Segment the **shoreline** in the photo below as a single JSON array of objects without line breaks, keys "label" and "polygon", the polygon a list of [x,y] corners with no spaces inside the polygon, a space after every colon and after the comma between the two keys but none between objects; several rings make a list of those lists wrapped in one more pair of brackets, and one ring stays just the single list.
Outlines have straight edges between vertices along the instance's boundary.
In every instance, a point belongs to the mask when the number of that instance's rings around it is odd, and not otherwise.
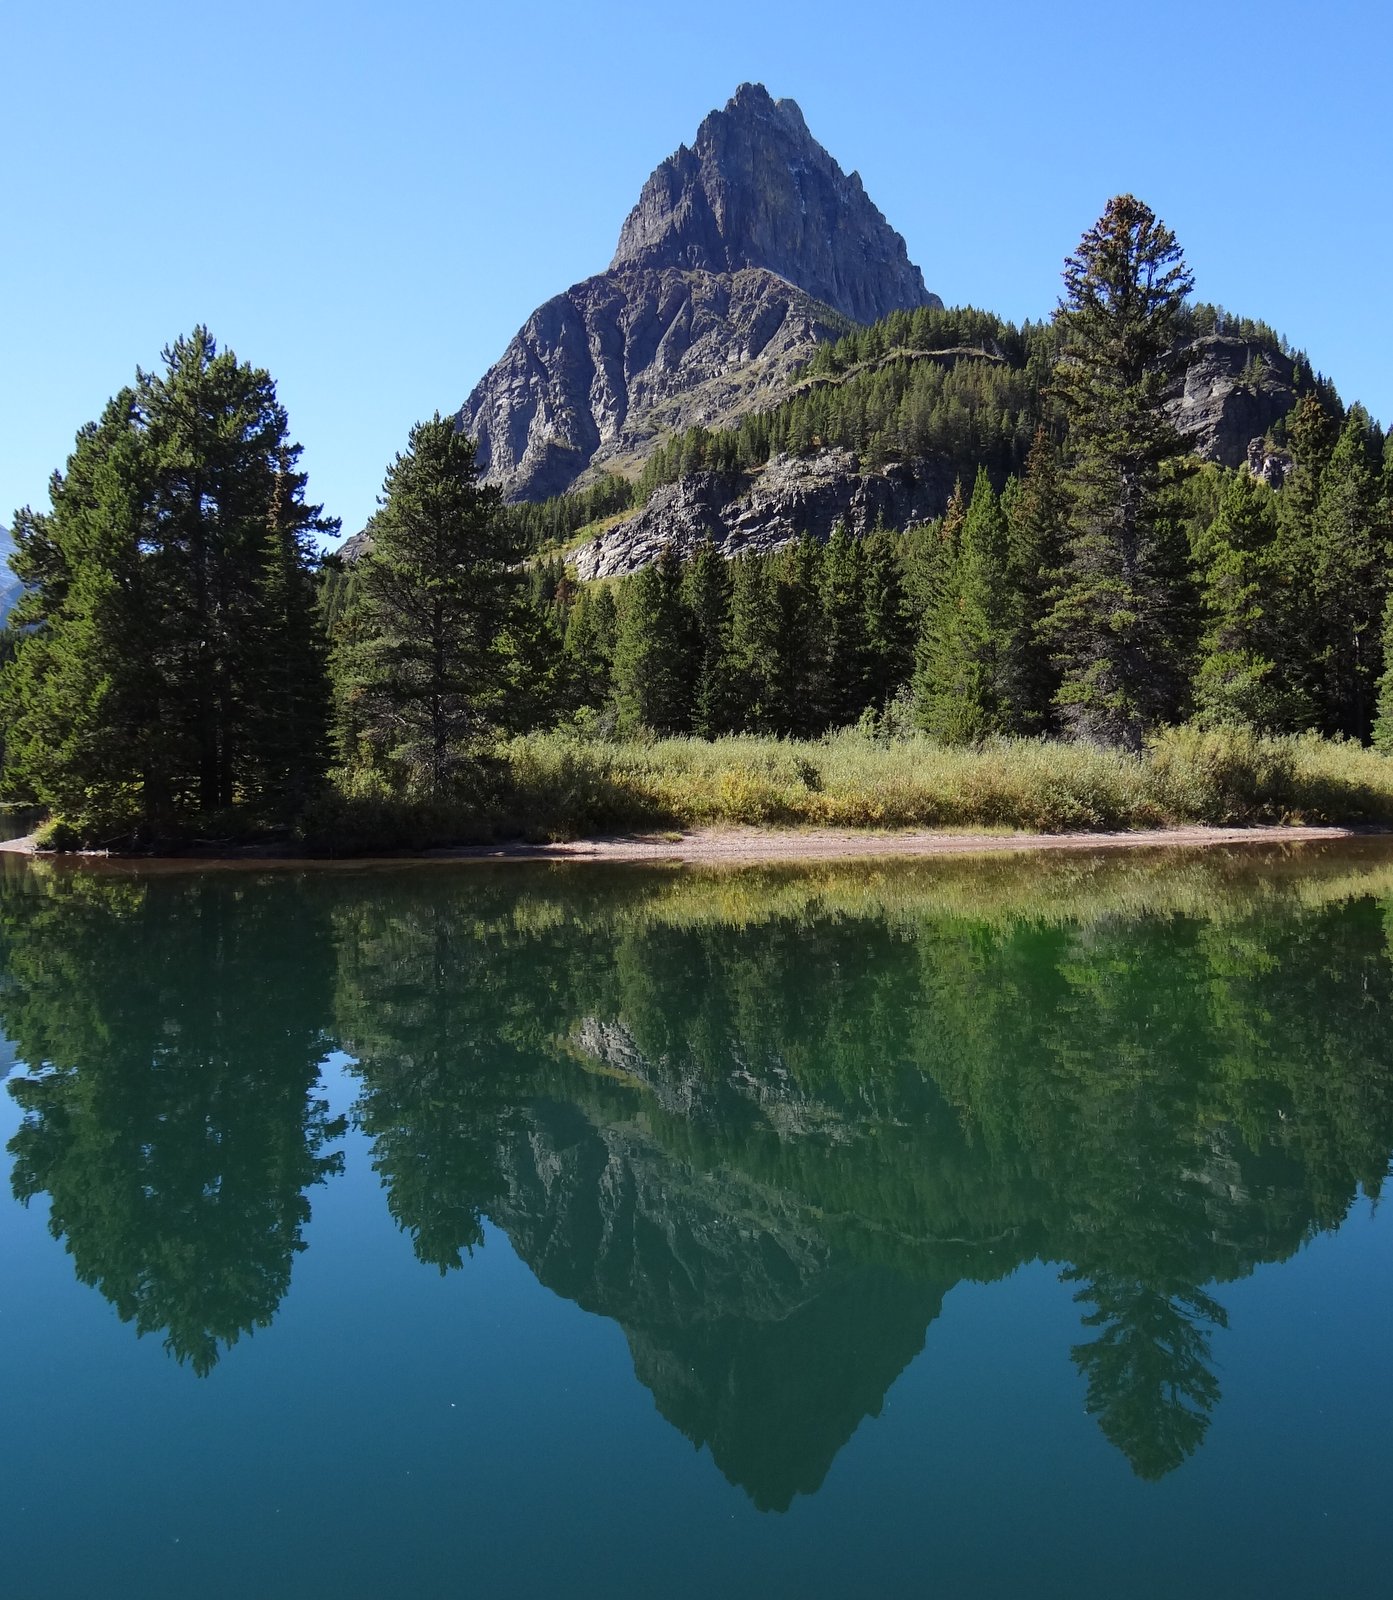
[{"label": "shoreline", "polygon": [[782,863],[924,858],[953,855],[1160,848],[1203,848],[1226,845],[1319,843],[1383,836],[1393,838],[1393,830],[1366,826],[1269,824],[1249,826],[1185,825],[1170,828],[1049,833],[928,830],[875,831],[845,828],[762,828],[751,826],[706,827],[679,832],[595,836],[553,843],[513,841],[347,856],[308,856],[276,847],[199,848],[179,855],[143,856],[88,852],[39,855],[32,835],[0,842],[0,854],[83,864],[107,863],[140,866],[352,866],[372,863],[505,862],[671,863],[700,865]]}]

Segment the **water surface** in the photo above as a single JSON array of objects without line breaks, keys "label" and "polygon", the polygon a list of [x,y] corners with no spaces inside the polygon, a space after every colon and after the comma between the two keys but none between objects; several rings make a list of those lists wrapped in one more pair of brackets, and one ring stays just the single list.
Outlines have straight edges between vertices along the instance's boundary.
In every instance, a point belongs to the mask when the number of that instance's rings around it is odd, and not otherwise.
[{"label": "water surface", "polygon": [[0,883],[0,1023],[10,1068],[2,1114],[13,1203],[0,1205],[5,1592],[28,1596],[601,1595],[1303,1595],[1381,1590],[1393,1548],[1385,1507],[1393,1244],[1377,1202],[1393,1149],[1393,850],[1373,843],[1250,851],[982,859],[737,872],[551,865],[80,871],[7,862]]}]

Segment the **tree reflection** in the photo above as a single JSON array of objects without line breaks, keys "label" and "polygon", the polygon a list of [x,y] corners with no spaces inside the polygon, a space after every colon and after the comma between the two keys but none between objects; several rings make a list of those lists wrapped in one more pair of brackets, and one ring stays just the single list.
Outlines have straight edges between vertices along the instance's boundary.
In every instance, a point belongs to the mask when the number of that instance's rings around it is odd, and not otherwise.
[{"label": "tree reflection", "polygon": [[1072,1349],[1101,1431],[1147,1480],[1172,1471],[1199,1447],[1220,1396],[1211,1341],[1227,1323],[1219,1288],[1338,1224],[1360,1188],[1377,1194],[1393,1143],[1393,987],[1383,911],[1393,872],[1325,871],[1318,851],[1298,871],[1242,869],[1226,858],[988,863],[748,874],[432,871],[126,879],[44,874],[11,880],[0,904],[0,1021],[31,1068],[13,1087],[26,1118],[11,1147],[17,1195],[46,1194],[80,1276],[199,1370],[278,1307],[309,1215],[308,1190],[336,1170],[335,1124],[314,1091],[318,1062],[335,1043],[355,1059],[355,1111],[392,1214],[420,1261],[443,1273],[461,1268],[493,1222],[543,1284],[619,1324],[660,1410],[763,1508],[815,1491],[846,1441],[918,1350],[953,1284],[997,1279],[1032,1261],[1056,1263],[1076,1286],[1088,1336]]},{"label": "tree reflection", "polygon": [[0,957],[8,979],[0,997],[0,1022],[30,1070],[8,1084],[25,1117],[11,1144],[14,1193],[25,1203],[47,1192],[50,1231],[65,1242],[80,1280],[99,1289],[140,1334],[162,1332],[170,1354],[205,1375],[242,1333],[268,1325],[285,1293],[310,1212],[306,1191],[338,1170],[342,1158],[324,1148],[344,1131],[313,1091],[325,1051],[326,946],[322,921],[293,886],[193,879],[142,882],[53,874],[0,902]]},{"label": "tree reflection", "polygon": [[[1227,1327],[1227,1314],[1220,1304],[1197,1288],[1171,1293],[1154,1285],[1102,1275],[1089,1282],[1075,1297],[1076,1302],[1091,1302],[1096,1308],[1082,1319],[1085,1326],[1103,1330],[1095,1340],[1073,1346],[1071,1355],[1087,1382],[1087,1406],[1109,1441],[1124,1453],[1139,1476],[1154,1481],[1180,1465],[1202,1442],[1221,1391],[1210,1365],[1210,1327]],[[1082,1274],[1069,1270],[1063,1277],[1076,1282]]]}]

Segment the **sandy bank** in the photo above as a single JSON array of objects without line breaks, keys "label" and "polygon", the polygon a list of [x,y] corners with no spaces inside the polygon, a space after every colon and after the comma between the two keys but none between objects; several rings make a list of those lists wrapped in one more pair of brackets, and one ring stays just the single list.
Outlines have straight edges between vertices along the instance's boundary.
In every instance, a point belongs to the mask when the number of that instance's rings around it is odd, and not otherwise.
[{"label": "sandy bank", "polygon": [[[712,827],[688,831],[593,837],[564,842],[535,844],[518,841],[449,847],[382,857],[333,858],[344,862],[390,859],[424,861],[682,862],[700,864],[820,861],[1012,852],[1208,846],[1335,841],[1379,834],[1393,838],[1393,831],[1360,827],[1324,826],[1280,826],[1224,827],[1197,825],[1148,830],[1047,833],[908,830],[890,831],[826,828],[790,829],[746,827]],[[172,864],[289,864],[306,859],[283,847],[249,846],[223,849],[207,845],[176,857],[109,857],[96,852],[85,859],[122,859],[131,864],[162,859]],[[0,842],[0,853],[34,855],[34,835]],[[331,865],[334,860],[320,855],[308,864]]]},{"label": "sandy bank", "polygon": [[1368,831],[1334,826],[1289,827],[1285,826],[1235,827],[1189,826],[1169,829],[1065,833],[902,831],[875,832],[849,829],[769,829],[728,827],[700,829],[682,833],[604,837],[541,845],[517,843],[458,847],[427,852],[432,859],[608,861],[759,862],[929,856],[986,852],[1118,848],[1145,846],[1201,846],[1266,842],[1294,843],[1352,838]]}]

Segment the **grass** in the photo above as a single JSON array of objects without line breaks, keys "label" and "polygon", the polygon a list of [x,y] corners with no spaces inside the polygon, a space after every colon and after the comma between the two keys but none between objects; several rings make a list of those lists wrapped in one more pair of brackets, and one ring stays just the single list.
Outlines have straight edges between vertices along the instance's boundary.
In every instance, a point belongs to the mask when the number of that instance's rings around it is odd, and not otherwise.
[{"label": "grass", "polygon": [[1262,737],[1240,728],[1205,730],[1187,727],[1162,732],[1141,756],[1046,740],[999,740],[968,748],[947,748],[920,736],[884,742],[850,730],[812,742],[740,736],[710,742],[691,738],[607,741],[561,732],[524,736],[505,745],[468,792],[448,803],[402,801],[361,782],[340,787],[317,809],[306,831],[306,843],[344,853],[376,847],[411,848],[502,838],[561,839],[599,833],[730,825],[1057,831],[1143,829],[1185,824],[1332,823],[1393,824],[1393,761],[1357,745],[1305,736]]}]

